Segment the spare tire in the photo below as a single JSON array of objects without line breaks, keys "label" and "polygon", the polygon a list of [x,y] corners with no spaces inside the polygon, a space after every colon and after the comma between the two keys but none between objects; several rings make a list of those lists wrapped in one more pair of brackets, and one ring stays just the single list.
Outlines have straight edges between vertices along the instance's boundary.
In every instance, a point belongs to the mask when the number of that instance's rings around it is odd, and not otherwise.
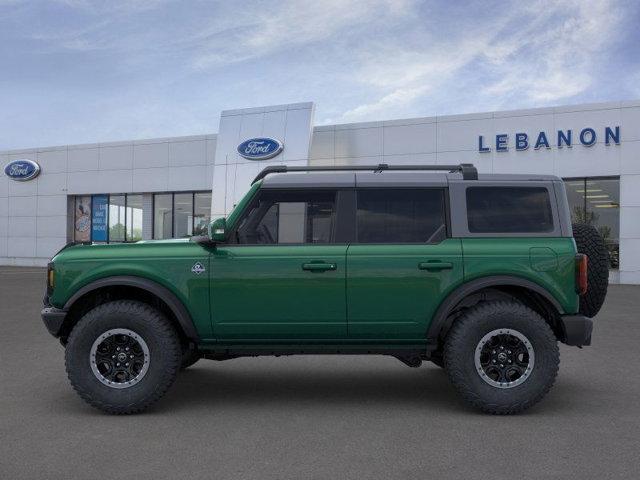
[{"label": "spare tire", "polygon": [[600,310],[604,302],[608,288],[609,268],[609,254],[604,242],[603,238],[595,228],[586,224],[573,224],[573,234],[576,244],[578,252],[582,254],[586,254],[588,258],[587,279],[588,288],[586,293],[580,297],[580,313],[588,317],[594,317]]}]

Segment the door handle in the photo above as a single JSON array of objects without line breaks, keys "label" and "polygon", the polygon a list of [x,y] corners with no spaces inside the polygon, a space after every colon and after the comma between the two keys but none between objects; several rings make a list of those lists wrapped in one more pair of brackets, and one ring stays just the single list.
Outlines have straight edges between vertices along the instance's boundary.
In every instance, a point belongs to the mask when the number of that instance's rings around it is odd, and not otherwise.
[{"label": "door handle", "polygon": [[338,266],[334,263],[314,262],[316,263],[306,263],[302,264],[302,269],[307,271],[316,272],[320,272],[332,270],[336,270]]},{"label": "door handle", "polygon": [[453,268],[453,263],[449,262],[432,261],[428,262],[422,262],[417,265],[420,270],[435,271],[439,271]]}]

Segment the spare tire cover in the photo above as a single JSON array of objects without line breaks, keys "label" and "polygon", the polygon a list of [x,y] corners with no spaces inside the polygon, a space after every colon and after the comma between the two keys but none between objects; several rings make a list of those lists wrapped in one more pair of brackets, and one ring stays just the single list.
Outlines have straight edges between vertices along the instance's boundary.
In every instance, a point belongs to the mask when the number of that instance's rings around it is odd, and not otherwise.
[{"label": "spare tire cover", "polygon": [[605,299],[608,287],[609,269],[609,254],[602,237],[598,231],[592,226],[585,224],[573,224],[573,234],[576,244],[578,252],[588,256],[588,288],[586,294],[580,297],[580,313],[588,317],[593,317],[598,313],[602,306]]}]

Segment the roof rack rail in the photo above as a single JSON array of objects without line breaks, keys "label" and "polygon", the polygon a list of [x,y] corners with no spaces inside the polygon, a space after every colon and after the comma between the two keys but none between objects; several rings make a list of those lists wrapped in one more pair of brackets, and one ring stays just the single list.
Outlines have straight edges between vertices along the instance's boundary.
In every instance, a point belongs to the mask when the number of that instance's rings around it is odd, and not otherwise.
[{"label": "roof rack rail", "polygon": [[461,172],[464,180],[478,180],[478,173],[476,167],[472,164],[465,163],[456,165],[391,165],[384,163],[378,165],[360,166],[322,166],[292,167],[284,165],[269,166],[263,169],[255,178],[252,182],[252,185],[269,175],[275,173],[304,172],[346,171],[370,171],[379,172],[387,170],[394,171],[436,171]]}]

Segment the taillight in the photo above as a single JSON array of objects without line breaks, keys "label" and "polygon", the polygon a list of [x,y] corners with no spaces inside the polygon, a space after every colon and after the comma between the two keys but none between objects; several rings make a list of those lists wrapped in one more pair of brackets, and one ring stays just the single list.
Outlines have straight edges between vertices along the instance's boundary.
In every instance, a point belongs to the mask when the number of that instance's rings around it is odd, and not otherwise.
[{"label": "taillight", "polygon": [[588,280],[587,276],[588,268],[588,256],[584,254],[577,254],[576,257],[576,291],[579,295],[583,295],[587,292],[588,286]]},{"label": "taillight", "polygon": [[47,294],[50,295],[53,291],[55,284],[55,274],[54,265],[51,261],[47,266]]}]

